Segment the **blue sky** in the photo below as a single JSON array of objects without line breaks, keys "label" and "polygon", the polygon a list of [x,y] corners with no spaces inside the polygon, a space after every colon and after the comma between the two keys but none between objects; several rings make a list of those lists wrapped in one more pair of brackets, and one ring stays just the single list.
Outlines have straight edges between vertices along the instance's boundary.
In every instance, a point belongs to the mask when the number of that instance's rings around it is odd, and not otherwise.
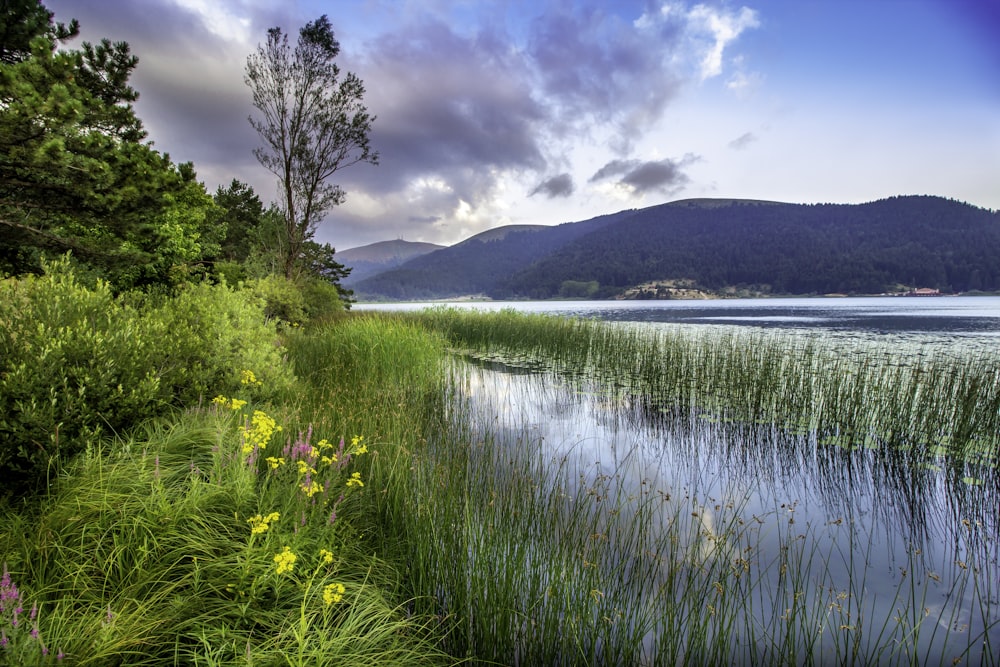
[{"label": "blue sky", "polygon": [[806,203],[857,203],[900,194],[934,194],[1000,210],[1000,0],[750,0],[742,2],[515,0],[488,2],[468,0],[136,0],[45,0],[57,20],[80,19],[85,40],[126,40],[141,60],[132,82],[141,95],[137,108],[156,146],[177,161],[191,161],[210,190],[235,178],[252,184],[266,201],[275,197],[274,179],[251,156],[258,139],[245,119],[253,111],[242,76],[246,57],[276,24],[293,36],[306,21],[328,14],[342,47],[340,65],[365,80],[368,108],[377,116],[371,140],[382,156],[380,166],[357,165],[337,175],[349,198],[323,222],[316,238],[342,249],[393,238],[449,244],[489,228],[507,224],[554,224],[690,197],[740,197]]}]

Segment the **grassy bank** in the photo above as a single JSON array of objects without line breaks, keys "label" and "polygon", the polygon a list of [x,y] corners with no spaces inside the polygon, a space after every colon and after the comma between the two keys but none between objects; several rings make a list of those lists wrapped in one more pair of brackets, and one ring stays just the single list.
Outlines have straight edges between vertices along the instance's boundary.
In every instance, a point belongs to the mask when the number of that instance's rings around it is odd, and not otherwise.
[{"label": "grassy bank", "polygon": [[[56,345],[50,373],[62,372],[68,397],[57,394],[56,407],[75,392],[77,411],[98,424],[107,402],[87,402],[96,388],[80,377],[95,366],[113,374],[115,362],[160,388],[173,371],[154,366],[132,371],[124,351],[177,340],[175,350],[200,340],[205,356],[193,351],[182,371],[190,376],[207,367],[200,400],[163,392],[109,429],[70,430],[70,424],[20,423],[20,436],[31,442],[46,428],[67,432],[58,458],[41,467],[42,490],[24,491],[39,482],[5,485],[0,514],[0,550],[4,568],[0,588],[0,665],[254,665],[453,664],[440,647],[440,628],[433,616],[414,614],[413,590],[395,531],[394,498],[388,493],[440,419],[442,341],[410,325],[343,318],[321,329],[278,331],[253,295],[220,286],[205,287],[195,303],[215,306],[194,311],[203,329],[172,332],[174,339],[132,341],[114,334],[124,320],[136,330],[192,310],[184,294],[141,307],[65,277],[49,276],[37,282],[7,283],[23,297],[20,311],[5,311],[7,340],[24,343],[18,332],[51,325]],[[61,294],[60,322],[53,322],[34,299]],[[246,317],[241,329],[227,309],[226,298]],[[13,374],[5,374],[8,401],[23,400],[10,391]]]},{"label": "grassy bank", "polygon": [[[939,631],[924,621],[922,586],[898,593],[896,619],[864,617],[858,604],[866,588],[864,569],[843,554],[821,551],[788,524],[767,535],[764,521],[745,521],[739,498],[707,519],[706,498],[649,485],[631,492],[616,473],[585,474],[565,461],[544,461],[530,437],[476,420],[460,392],[469,375],[447,355],[449,347],[600,380],[608,395],[630,396],[653,420],[678,413],[733,424],[778,424],[787,431],[810,430],[840,452],[877,441],[915,462],[954,466],[959,480],[975,474],[981,488],[993,483],[997,396],[994,360],[927,356],[900,365],[803,340],[789,347],[776,338],[728,336],[701,338],[666,332],[651,339],[632,330],[564,319],[438,311],[416,315],[353,314],[313,327],[270,332],[276,352],[254,369],[214,351],[230,369],[200,401],[174,406],[117,434],[90,431],[41,494],[6,500],[0,525],[3,561],[0,664],[167,665],[530,664],[908,664],[933,659],[997,658],[988,634],[969,638],[966,653],[928,656],[918,638]],[[989,564],[978,564],[947,584],[956,597],[996,598]],[[847,567],[854,578],[835,590],[824,572]],[[782,548],[772,560],[760,555],[764,540],[777,540]],[[913,552],[901,564],[924,577]],[[820,654],[819,636],[839,638]],[[995,625],[988,602],[978,612]]]}]

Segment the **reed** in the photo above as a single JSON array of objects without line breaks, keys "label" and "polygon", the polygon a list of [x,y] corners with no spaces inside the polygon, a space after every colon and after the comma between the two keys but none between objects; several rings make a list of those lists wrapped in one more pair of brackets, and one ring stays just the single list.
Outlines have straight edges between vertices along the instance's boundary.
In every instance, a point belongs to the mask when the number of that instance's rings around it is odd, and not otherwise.
[{"label": "reed", "polygon": [[[637,493],[622,482],[620,469],[584,477],[568,460],[540,460],[530,430],[468,414],[459,403],[450,410],[452,431],[430,442],[426,457],[414,467],[418,496],[411,566],[424,588],[421,609],[450,621],[449,652],[509,664],[733,664],[751,661],[781,664],[899,664],[992,655],[997,623],[988,545],[968,551],[980,568],[963,569],[944,580],[923,561],[916,546],[904,556],[912,588],[898,587],[892,617],[874,615],[867,592],[870,554],[835,545],[875,544],[847,523],[836,537],[808,534],[781,522],[791,519],[781,507],[747,522],[741,509],[748,497],[733,497],[715,517],[710,532],[702,521],[706,498],[642,485]],[[946,467],[957,513],[987,521],[987,544],[995,544],[996,521],[990,518],[995,450],[996,358],[989,355],[955,359],[945,351],[892,349],[886,345],[831,346],[818,339],[749,332],[648,331],[536,316],[437,311],[402,317],[441,332],[462,355],[546,374],[547,382],[567,382],[579,392],[596,391],[647,426],[669,429],[681,424],[711,424],[725,443],[738,431],[746,450],[726,453],[737,466],[741,455],[756,461],[763,450],[785,470],[812,458],[833,495],[861,475],[875,475],[894,496],[875,507],[902,507],[908,521],[919,527],[917,498],[942,480],[932,467]],[[968,639],[964,654],[948,655],[942,645],[963,644],[961,630],[944,627],[924,613],[929,583],[946,587],[958,602],[946,614],[977,617],[982,634]],[[458,370],[454,381],[460,388],[471,381]],[[763,546],[778,540],[777,553]],[[707,549],[712,557],[691,559]]]}]

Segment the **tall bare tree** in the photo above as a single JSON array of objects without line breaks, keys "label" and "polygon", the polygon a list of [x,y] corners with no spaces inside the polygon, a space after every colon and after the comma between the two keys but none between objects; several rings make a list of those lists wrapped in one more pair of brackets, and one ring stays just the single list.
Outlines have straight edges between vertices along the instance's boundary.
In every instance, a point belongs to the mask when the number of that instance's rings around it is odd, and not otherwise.
[{"label": "tall bare tree", "polygon": [[312,240],[317,226],[327,211],[345,200],[345,190],[327,180],[337,171],[360,162],[378,164],[378,154],[370,148],[369,135],[374,118],[363,104],[364,83],[351,72],[342,76],[335,60],[341,50],[328,18],[324,15],[301,28],[295,49],[290,48],[287,36],[277,27],[269,29],[267,41],[247,58],[245,81],[252,91],[254,107],[259,111],[259,116],[250,116],[249,121],[264,142],[254,153],[259,162],[278,177],[286,236],[284,267],[286,276],[292,277],[300,266],[305,244]]}]

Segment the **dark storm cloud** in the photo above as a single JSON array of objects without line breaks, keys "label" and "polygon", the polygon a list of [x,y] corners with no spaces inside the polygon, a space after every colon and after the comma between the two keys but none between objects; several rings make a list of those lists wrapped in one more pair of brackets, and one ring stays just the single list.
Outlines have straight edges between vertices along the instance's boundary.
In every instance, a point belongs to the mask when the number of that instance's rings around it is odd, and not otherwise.
[{"label": "dark storm cloud", "polygon": [[569,173],[564,173],[548,179],[539,184],[530,194],[530,196],[541,193],[550,198],[561,197],[568,197],[573,193],[575,188],[572,177]]},{"label": "dark storm cloud", "polygon": [[[485,30],[470,36],[458,34],[443,22],[428,20],[385,34],[366,46],[365,56],[350,65],[367,84],[366,104],[376,117],[371,135],[372,145],[380,152],[380,166],[343,172],[343,181],[383,200],[397,199],[410,210],[405,229],[399,229],[400,217],[386,212],[385,223],[412,238],[422,236],[429,239],[442,233],[436,222],[455,217],[460,210],[482,206],[494,197],[499,180],[508,173],[541,171],[548,164],[542,144],[549,113],[534,96],[523,60],[511,51],[501,36]],[[333,220],[347,223],[347,216],[335,210]]]},{"label": "dark storm cloud", "polygon": [[369,86],[368,105],[377,118],[371,137],[389,168],[379,171],[380,187],[393,191],[409,182],[414,176],[434,173],[452,178],[467,170],[482,172],[493,169],[543,169],[545,162],[539,140],[540,124],[547,118],[544,108],[533,97],[519,61],[494,34],[481,33],[472,37],[459,36],[442,22],[430,21],[385,35],[367,49],[370,58],[362,66],[361,77],[376,84]]},{"label": "dark storm cloud", "polygon": [[729,142],[728,146],[733,149],[737,150],[741,150],[747,147],[758,139],[756,135],[750,132],[747,132]]},{"label": "dark storm cloud", "polygon": [[[128,42],[139,61],[130,82],[140,95],[135,107],[156,149],[169,153],[176,162],[193,161],[200,178],[214,191],[214,184],[226,184],[235,177],[253,184],[265,200],[274,195],[273,177],[258,165],[251,152],[260,141],[246,120],[251,110],[249,91],[243,82],[243,66],[251,47],[235,39],[229,39],[207,29],[205,21],[194,13],[165,0],[149,0],[142,2],[70,2],[66,0],[46,0],[46,5],[60,22],[76,17],[81,23],[81,39],[70,43],[75,49],[81,41],[99,42],[103,38]],[[221,32],[243,30],[256,44],[266,33],[266,29],[274,25],[294,25],[294,19],[279,12],[266,10],[255,14],[251,25],[217,27]]]},{"label": "dark storm cloud", "polygon": [[607,163],[590,178],[591,182],[609,179],[618,176],[622,177],[616,181],[621,185],[627,187],[633,194],[638,195],[653,191],[668,193],[678,190],[691,181],[684,172],[684,168],[698,160],[696,156],[688,155],[679,160],[665,159],[656,161],[616,160]]},{"label": "dark storm cloud", "polygon": [[612,121],[619,132],[619,143],[624,150],[653,122],[659,118],[666,106],[679,90],[681,79],[665,62],[679,42],[669,25],[658,26],[656,30],[645,30],[593,8],[574,7],[545,13],[534,21],[527,51],[541,77],[544,92],[554,104],[563,123],[570,129],[585,129],[593,121]]}]

